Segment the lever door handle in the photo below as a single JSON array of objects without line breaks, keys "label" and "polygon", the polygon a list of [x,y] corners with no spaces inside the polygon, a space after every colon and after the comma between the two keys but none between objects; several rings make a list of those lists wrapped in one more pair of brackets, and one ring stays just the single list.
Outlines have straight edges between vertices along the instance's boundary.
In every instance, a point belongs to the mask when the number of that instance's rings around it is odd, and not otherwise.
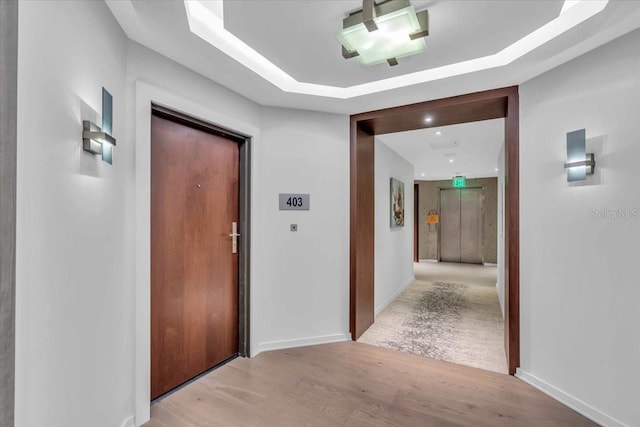
[{"label": "lever door handle", "polygon": [[235,254],[238,252],[238,238],[240,235],[238,232],[237,222],[232,222],[232,233],[229,234],[230,237],[232,237],[232,253]]}]

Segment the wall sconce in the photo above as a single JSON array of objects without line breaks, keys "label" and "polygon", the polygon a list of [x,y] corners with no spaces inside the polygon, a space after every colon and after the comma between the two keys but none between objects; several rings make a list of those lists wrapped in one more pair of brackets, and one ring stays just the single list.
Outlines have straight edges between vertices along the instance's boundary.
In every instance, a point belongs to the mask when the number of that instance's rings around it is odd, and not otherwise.
[{"label": "wall sconce", "polygon": [[567,182],[571,182],[585,180],[587,174],[591,175],[594,173],[595,165],[595,157],[593,153],[586,153],[586,129],[582,129],[567,133],[567,161],[564,165],[565,169],[567,169]]},{"label": "wall sconce", "polygon": [[103,86],[102,91],[102,128],[87,120],[83,120],[83,150],[93,154],[101,154],[104,161],[112,165],[113,155],[113,148],[116,144],[116,139],[111,135],[112,131],[112,111],[113,103],[112,96]]}]

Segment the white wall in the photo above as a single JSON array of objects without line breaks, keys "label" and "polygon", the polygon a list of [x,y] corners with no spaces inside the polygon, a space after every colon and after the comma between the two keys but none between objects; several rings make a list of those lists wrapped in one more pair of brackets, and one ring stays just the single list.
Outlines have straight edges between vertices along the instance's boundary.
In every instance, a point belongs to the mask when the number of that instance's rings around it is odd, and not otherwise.
[{"label": "white wall", "polygon": [[[640,426],[640,368],[640,342],[638,331],[640,323],[640,262],[640,219],[613,218],[603,219],[594,218],[594,210],[616,211],[620,209],[640,212],[640,187],[637,183],[640,137],[638,114],[640,110],[640,31],[636,31],[520,86],[521,124],[521,329],[522,357],[520,375],[606,425]],[[567,183],[563,163],[566,157],[566,132],[586,128],[588,147],[595,149],[600,178],[588,181],[586,186],[572,186]]]},{"label": "white wall", "polygon": [[[148,243],[149,179],[148,167],[149,149],[149,104],[153,101],[216,124],[251,136],[252,151],[251,166],[252,177],[251,222],[251,355],[265,350],[348,339],[348,280],[349,126],[347,116],[273,108],[262,108],[230,91],[135,43],[130,43],[128,58],[128,83],[131,91],[136,93],[129,116],[137,118],[129,128],[136,141],[136,200],[138,224],[136,323],[138,331],[136,338],[136,417],[143,422],[148,416],[148,344],[149,256]],[[298,192],[311,194],[311,210],[307,212],[279,212],[277,194],[281,192]],[[291,223],[298,223],[298,231],[293,233],[288,230]]]},{"label": "white wall", "polygon": [[[132,363],[131,373],[135,378],[135,413],[136,425],[149,419],[150,384],[150,245],[150,119],[152,102],[166,106],[234,131],[251,136],[254,148],[253,159],[258,159],[260,141],[260,106],[136,43],[130,42],[128,46],[127,67],[127,88],[129,100],[127,107],[128,137],[136,143],[131,145],[131,158],[135,157],[135,163],[128,174],[131,183],[128,187],[130,205],[126,216],[134,221],[133,232],[127,235],[127,247],[134,248],[136,262],[132,270],[134,277],[132,287],[135,308],[131,315],[131,324],[135,326],[135,336],[131,338],[135,349],[135,359]],[[251,331],[252,350],[261,338]],[[260,211],[253,194],[251,203],[255,213]],[[252,177],[253,189],[259,182],[259,176],[255,172]],[[251,260],[260,256],[252,246]],[[253,161],[254,168],[259,169],[260,161]],[[259,321],[252,313],[252,320]]]},{"label": "white wall", "polygon": [[[126,247],[127,175],[133,162],[130,149],[132,142],[125,137],[125,81],[126,37],[103,2],[19,2],[18,152],[16,364],[16,427],[61,426],[119,426],[133,411],[133,381],[131,366],[133,357],[131,315],[133,306],[130,250]],[[118,141],[112,167],[82,150],[82,119],[100,123],[102,85],[112,93],[114,100],[114,134]]]},{"label": "white wall", "polygon": [[[261,144],[255,154],[254,174],[257,178],[253,191],[256,198],[252,221],[254,256],[252,267],[252,300],[254,308],[251,332],[260,338],[254,351],[348,339],[349,307],[349,120],[346,116],[273,108],[262,108]],[[278,211],[278,193],[310,193],[310,211]],[[298,232],[290,232],[290,224],[298,224]]]},{"label": "white wall", "polygon": [[498,171],[497,184],[497,202],[498,206],[497,211],[497,277],[496,290],[503,316],[504,318],[505,310],[504,304],[505,290],[505,243],[504,236],[505,214],[505,172],[506,168],[505,163],[505,147],[504,143],[497,158]]},{"label": "white wall", "polygon": [[[375,311],[376,315],[381,311],[403,290],[414,281],[413,259],[414,219],[414,166],[376,138],[375,143],[375,255],[374,276],[375,284],[374,295]],[[390,179],[393,177],[403,182],[405,190],[405,222],[404,227],[390,228]]]},{"label": "white wall", "polygon": [[[252,354],[267,349],[348,339],[348,289],[349,125],[347,116],[262,107],[135,43],[129,43],[103,2],[20,2],[18,213],[16,418],[18,427],[50,425],[79,426],[120,426],[143,422],[148,418],[148,294],[148,219],[149,125],[151,100],[252,136],[252,185],[251,320]],[[100,120],[102,85],[114,95],[114,133],[118,141],[112,167],[81,150],[81,119]],[[310,192],[311,212],[279,212],[277,202],[278,192]],[[298,223],[298,233],[289,232],[289,223]]]}]

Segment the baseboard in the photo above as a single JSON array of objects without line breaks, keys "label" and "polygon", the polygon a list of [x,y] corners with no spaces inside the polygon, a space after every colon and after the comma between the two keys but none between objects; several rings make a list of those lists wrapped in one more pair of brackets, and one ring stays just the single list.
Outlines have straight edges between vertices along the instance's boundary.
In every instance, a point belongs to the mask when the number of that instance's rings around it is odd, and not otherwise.
[{"label": "baseboard", "polygon": [[631,427],[611,417],[599,410],[550,384],[539,378],[519,368],[517,368],[515,376],[525,382],[586,417],[595,422],[603,426],[610,427]]},{"label": "baseboard", "polygon": [[391,302],[395,300],[400,293],[401,293],[409,286],[415,281],[415,276],[412,276],[409,280],[409,281],[404,284],[382,303],[378,306],[375,309],[375,316],[376,316],[386,308]]},{"label": "baseboard", "polygon": [[496,267],[498,266],[497,263],[483,263],[484,266],[491,267]]},{"label": "baseboard", "polygon": [[135,427],[135,420],[133,415],[132,415],[127,418],[121,423],[120,427]]},{"label": "baseboard", "polygon": [[419,262],[426,262],[437,263],[440,261],[436,259],[419,259]]},{"label": "baseboard", "polygon": [[251,354],[253,358],[260,353],[266,351],[277,350],[291,348],[314,345],[338,342],[351,341],[351,336],[348,332],[344,334],[337,334],[289,340],[274,341],[257,344],[257,352]]}]

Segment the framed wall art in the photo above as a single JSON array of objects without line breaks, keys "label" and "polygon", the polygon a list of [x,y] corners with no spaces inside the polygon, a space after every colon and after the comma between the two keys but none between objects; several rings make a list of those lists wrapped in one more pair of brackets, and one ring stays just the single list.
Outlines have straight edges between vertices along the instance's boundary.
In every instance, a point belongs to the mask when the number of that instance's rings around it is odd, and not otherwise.
[{"label": "framed wall art", "polygon": [[404,183],[394,178],[390,178],[390,189],[391,219],[390,224],[391,228],[402,227],[404,226],[404,211],[405,213],[404,204],[405,197],[404,188]]}]

